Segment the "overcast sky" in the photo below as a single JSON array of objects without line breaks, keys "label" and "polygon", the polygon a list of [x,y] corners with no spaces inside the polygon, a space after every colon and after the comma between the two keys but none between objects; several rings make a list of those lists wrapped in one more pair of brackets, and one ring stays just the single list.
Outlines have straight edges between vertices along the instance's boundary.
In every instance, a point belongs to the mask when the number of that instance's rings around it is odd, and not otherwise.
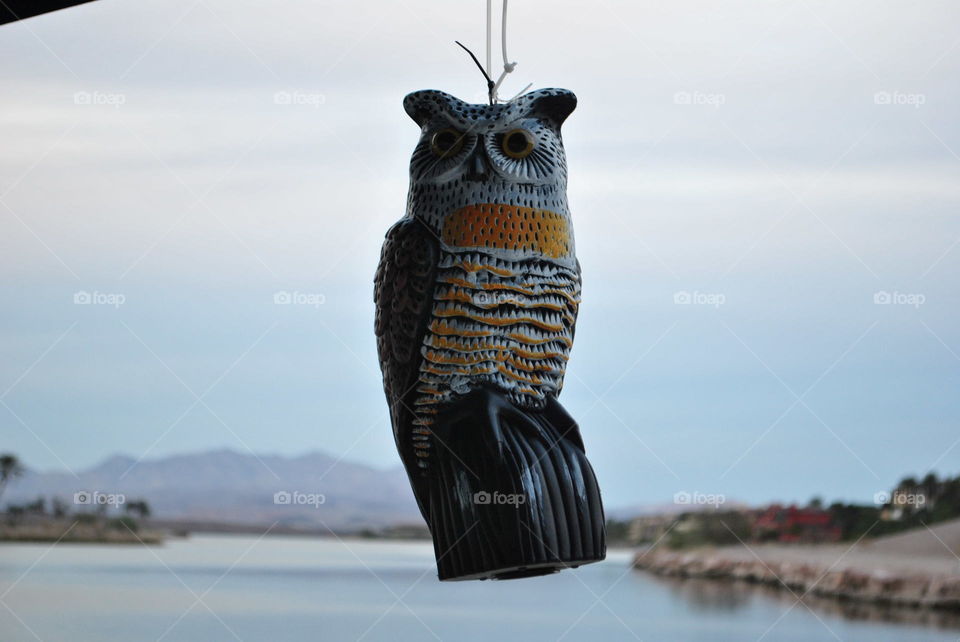
[{"label": "overcast sky", "polygon": [[[501,92],[510,96],[527,84],[570,88],[580,105],[564,126],[578,254],[584,271],[584,297],[562,402],[579,422],[609,506],[669,502],[677,491],[719,493],[743,501],[805,500],[814,495],[867,501],[907,473],[960,473],[960,278],[960,86],[960,6],[955,2],[517,2],[511,3],[509,53],[520,64]],[[406,92],[431,87],[480,102],[484,83],[454,38],[483,53],[483,3],[410,0],[375,2],[100,1],[0,28],[0,445],[37,469],[83,469],[116,452],[147,458],[213,448],[294,454],[317,449],[384,467],[398,464],[382,393],[372,328],[372,279],[385,229],[404,213],[408,159],[419,133],[400,105]],[[298,293],[291,305],[274,304],[278,292]]]}]

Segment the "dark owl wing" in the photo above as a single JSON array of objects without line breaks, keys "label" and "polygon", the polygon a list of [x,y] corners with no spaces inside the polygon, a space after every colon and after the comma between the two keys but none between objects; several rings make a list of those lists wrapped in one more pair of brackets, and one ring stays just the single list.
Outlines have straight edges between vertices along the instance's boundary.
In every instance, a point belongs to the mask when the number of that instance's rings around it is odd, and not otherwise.
[{"label": "dark owl wing", "polygon": [[431,309],[439,253],[437,239],[419,220],[407,218],[395,224],[387,233],[375,279],[374,297],[376,306],[375,332],[386,397],[390,408],[394,434],[398,449],[409,471],[415,469],[412,442],[408,433],[411,426],[413,402],[421,358],[421,347]]}]

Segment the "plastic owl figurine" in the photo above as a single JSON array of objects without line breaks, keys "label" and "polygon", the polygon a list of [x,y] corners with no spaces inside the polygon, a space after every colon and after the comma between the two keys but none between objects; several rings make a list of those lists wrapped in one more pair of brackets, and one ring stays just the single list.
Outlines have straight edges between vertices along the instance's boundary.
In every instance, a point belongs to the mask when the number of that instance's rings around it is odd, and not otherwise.
[{"label": "plastic owl figurine", "polygon": [[422,90],[405,96],[404,109],[420,128],[421,134],[411,159],[407,214],[387,232],[375,281],[376,327],[380,364],[396,442],[420,509],[432,533],[440,580],[506,578],[541,575],[605,558],[604,516],[599,489],[577,426],[558,401],[573,339],[582,286],[566,192],[567,170],[560,126],[577,105],[574,93],[560,89],[541,89],[502,104],[469,104],[440,91]]}]

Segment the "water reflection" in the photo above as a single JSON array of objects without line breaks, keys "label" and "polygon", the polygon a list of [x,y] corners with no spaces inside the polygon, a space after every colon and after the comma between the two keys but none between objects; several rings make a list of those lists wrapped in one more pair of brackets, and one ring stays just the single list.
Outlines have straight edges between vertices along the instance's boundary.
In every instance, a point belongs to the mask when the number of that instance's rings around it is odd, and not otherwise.
[{"label": "water reflection", "polygon": [[[790,607],[802,596],[800,592],[791,592],[782,588],[739,581],[694,578],[686,579],[656,576],[651,576],[675,597],[686,601],[701,610],[710,611],[737,611],[745,608],[755,600],[760,599],[777,602],[781,606]],[[816,611],[852,620],[934,627],[940,629],[960,629],[960,612],[939,609],[919,608],[832,599],[813,595],[806,595],[800,600],[804,605]]]}]

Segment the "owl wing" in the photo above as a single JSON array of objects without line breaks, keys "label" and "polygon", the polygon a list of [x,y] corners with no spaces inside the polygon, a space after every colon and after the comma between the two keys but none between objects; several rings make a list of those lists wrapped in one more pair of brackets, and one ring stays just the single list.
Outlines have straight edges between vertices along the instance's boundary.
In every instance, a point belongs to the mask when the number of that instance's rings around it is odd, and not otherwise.
[{"label": "owl wing", "polygon": [[571,329],[571,343],[574,342],[576,329],[576,321],[578,317],[579,307],[579,302],[582,291],[582,276],[581,265],[578,259],[575,260],[576,288],[576,294],[575,296],[578,302],[577,305],[573,306],[571,311],[571,315],[573,318],[573,323]]},{"label": "owl wing", "polygon": [[439,252],[437,239],[421,222],[413,218],[405,218],[394,225],[387,233],[375,279],[374,297],[376,306],[375,330],[385,392],[390,410],[394,434],[398,450],[409,472],[415,468],[412,441],[408,433],[413,419],[412,409],[421,360],[421,346],[431,312]]},{"label": "owl wing", "polygon": [[[575,340],[576,328],[576,321],[578,317],[579,307],[579,303],[567,306],[567,312],[572,318],[572,322],[570,328],[570,333],[571,349]],[[581,266],[578,258],[575,261],[575,290],[574,297],[579,302],[581,296],[582,284],[582,279]],[[560,387],[558,391],[558,396],[562,391],[565,378],[565,371],[560,380]]]}]

